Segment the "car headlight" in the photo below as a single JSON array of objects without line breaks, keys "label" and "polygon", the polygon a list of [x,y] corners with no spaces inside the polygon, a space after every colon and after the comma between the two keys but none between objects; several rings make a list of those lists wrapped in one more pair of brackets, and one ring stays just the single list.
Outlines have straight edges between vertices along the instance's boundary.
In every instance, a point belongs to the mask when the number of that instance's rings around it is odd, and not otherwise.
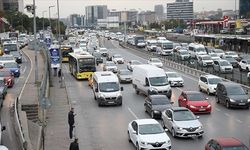
[{"label": "car headlight", "polygon": [[235,100],[231,99],[230,98],[230,102],[235,102]]},{"label": "car headlight", "polygon": [[188,107],[193,108],[197,108],[195,106],[191,105]]},{"label": "car headlight", "polygon": [[104,99],[105,99],[105,98],[104,94],[101,94],[100,93],[99,98]]},{"label": "car headlight", "polygon": [[183,130],[183,128],[179,127],[177,127],[177,130]]},{"label": "car headlight", "polygon": [[210,108],[212,106],[210,104],[206,107]]},{"label": "car headlight", "polygon": [[250,102],[250,99],[246,100],[249,102]]},{"label": "car headlight", "polygon": [[8,82],[11,82],[11,79],[8,79]]},{"label": "car headlight", "polygon": [[21,57],[18,57],[18,59],[21,59]]},{"label": "car headlight", "polygon": [[199,126],[198,129],[202,129],[202,126]]}]

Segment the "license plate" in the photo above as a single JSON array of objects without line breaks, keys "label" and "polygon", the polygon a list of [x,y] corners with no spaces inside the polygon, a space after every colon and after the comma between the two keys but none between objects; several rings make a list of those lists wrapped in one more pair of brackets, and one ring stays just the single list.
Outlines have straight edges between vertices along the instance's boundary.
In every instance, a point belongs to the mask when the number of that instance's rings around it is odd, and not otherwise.
[{"label": "license plate", "polygon": [[187,136],[192,137],[197,136],[194,134],[192,134]]},{"label": "license plate", "polygon": [[114,102],[112,101],[107,102],[110,104],[114,104]]},{"label": "license plate", "polygon": [[199,111],[205,111],[205,109],[199,109]]},{"label": "license plate", "polygon": [[239,103],[239,105],[245,105],[245,103]]}]

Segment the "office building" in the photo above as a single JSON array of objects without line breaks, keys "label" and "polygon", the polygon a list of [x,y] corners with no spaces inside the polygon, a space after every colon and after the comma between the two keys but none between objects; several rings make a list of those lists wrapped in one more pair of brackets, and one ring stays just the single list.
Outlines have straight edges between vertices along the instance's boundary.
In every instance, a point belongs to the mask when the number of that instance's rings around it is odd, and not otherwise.
[{"label": "office building", "polygon": [[138,16],[139,16],[139,19],[138,20],[140,24],[148,26],[146,25],[148,25],[152,23],[156,22],[156,13],[151,11],[148,11],[144,12],[140,12]]},{"label": "office building", "polygon": [[159,21],[164,20],[164,9],[163,5],[155,5],[154,9],[156,17],[156,20]]},{"label": "office building", "polygon": [[17,0],[0,0],[0,11],[19,11],[19,1]]},{"label": "office building", "polygon": [[176,2],[172,3],[167,3],[167,19],[181,19],[188,20],[193,19],[193,2],[189,2],[188,0],[176,0]]},{"label": "office building", "polygon": [[82,16],[78,14],[72,14],[72,16],[71,14],[69,18],[70,20],[70,26],[79,26],[77,27],[82,26],[84,25],[84,16]]},{"label": "office building", "polygon": [[88,26],[92,26],[97,25],[97,20],[100,19],[106,19],[108,15],[107,5],[97,5],[93,6],[89,6],[85,7],[85,25]]},{"label": "office building", "polygon": [[248,13],[249,15],[250,13],[250,0],[240,0],[239,3],[239,14],[240,18],[246,18]]}]

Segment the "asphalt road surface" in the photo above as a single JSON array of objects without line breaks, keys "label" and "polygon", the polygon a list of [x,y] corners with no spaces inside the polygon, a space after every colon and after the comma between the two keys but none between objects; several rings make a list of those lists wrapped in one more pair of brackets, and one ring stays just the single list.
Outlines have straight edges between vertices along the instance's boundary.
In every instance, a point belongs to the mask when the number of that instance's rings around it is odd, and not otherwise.
[{"label": "asphalt road surface", "polygon": [[[136,95],[136,94],[131,84],[121,84],[124,88],[123,95],[123,105],[121,106],[98,107],[97,103],[94,99],[92,89],[88,86],[87,81],[78,81],[69,73],[68,64],[63,64],[63,68],[68,95],[70,101],[75,108],[76,116],[76,136],[79,138],[80,148],[96,150],[110,150],[114,149],[125,150],[136,149],[132,144],[128,142],[127,131],[127,126],[129,122],[135,119],[150,118],[150,117],[144,110],[144,95]],[[247,145],[249,145],[250,139],[250,121],[249,110],[243,109],[229,109],[215,102],[214,96],[207,96],[212,106],[212,113],[210,114],[200,115],[200,120],[203,125],[205,133],[202,139],[192,138],[184,139],[186,138],[173,138],[169,132],[167,133],[171,139],[173,150],[199,150],[203,149],[208,140],[215,137],[235,137],[239,139]],[[104,46],[112,51],[112,53],[118,53],[124,56],[125,60],[129,60],[136,59],[144,63],[148,62],[137,53],[136,55],[133,51],[121,48],[117,41],[110,41],[102,40],[101,42]],[[177,106],[177,99],[182,90],[198,90],[198,79],[184,74],[182,74],[185,84],[183,88],[172,88],[173,92],[171,100],[175,102],[174,105]],[[118,65],[119,68],[126,68],[126,63],[122,65]],[[97,70],[101,70],[103,64],[100,64]],[[168,70],[165,65],[164,70]]]}]

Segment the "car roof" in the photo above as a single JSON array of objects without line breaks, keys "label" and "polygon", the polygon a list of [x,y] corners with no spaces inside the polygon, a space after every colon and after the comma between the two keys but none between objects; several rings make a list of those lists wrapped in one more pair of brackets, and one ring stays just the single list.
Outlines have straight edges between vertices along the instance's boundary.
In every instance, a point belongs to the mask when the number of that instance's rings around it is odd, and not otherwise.
[{"label": "car roof", "polygon": [[152,99],[157,98],[155,99],[160,98],[167,98],[168,99],[166,95],[160,95],[156,94],[158,95],[149,95],[149,98]]},{"label": "car roof", "polygon": [[149,124],[160,124],[154,119],[136,119],[138,120],[134,120],[136,121],[138,125]]},{"label": "car roof", "polygon": [[229,146],[244,145],[245,146],[242,142],[235,138],[231,137],[220,137],[213,140],[217,141],[221,146]]},{"label": "car roof", "polygon": [[169,74],[179,74],[177,72],[171,71],[167,71],[164,73]]},{"label": "car roof", "polygon": [[217,76],[209,74],[208,74],[206,75],[201,75],[201,77],[212,78],[221,78]]},{"label": "car roof", "polygon": [[193,94],[203,94],[201,92],[197,91],[182,91],[188,95]]},{"label": "car roof", "polygon": [[187,110],[188,112],[188,109],[184,107],[172,107],[171,110],[174,111],[180,111]]},{"label": "car roof", "polygon": [[223,82],[219,82],[218,84],[222,84],[228,87],[233,86],[233,87],[236,86],[242,86],[240,84],[232,82],[228,82],[224,81]]}]

